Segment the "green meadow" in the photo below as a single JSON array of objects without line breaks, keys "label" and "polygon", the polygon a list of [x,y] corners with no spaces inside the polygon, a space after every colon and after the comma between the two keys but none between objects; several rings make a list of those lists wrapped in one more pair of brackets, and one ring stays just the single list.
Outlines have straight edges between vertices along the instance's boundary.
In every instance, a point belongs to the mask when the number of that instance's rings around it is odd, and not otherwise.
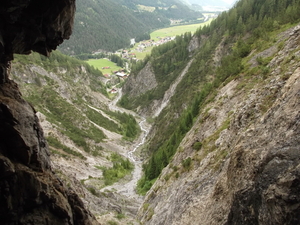
[{"label": "green meadow", "polygon": [[[183,34],[187,32],[191,32],[193,34],[196,30],[205,25],[209,25],[212,20],[213,19],[209,19],[209,20],[203,23],[193,24],[186,25],[174,26],[157,30],[151,33],[150,35],[152,40],[156,41],[159,39],[158,37],[162,38],[170,36],[170,37],[179,35]],[[150,54],[153,47],[149,47],[147,48],[142,52],[140,52],[134,49],[138,46],[138,42],[132,49],[131,47],[131,52],[136,54],[137,59],[143,59],[146,55]]]},{"label": "green meadow", "polygon": [[[109,73],[107,74],[111,74],[114,71],[121,69],[121,67],[116,66],[116,64],[107,59],[91,59],[86,62],[90,65],[93,66],[98,69],[104,74]],[[110,69],[102,69],[102,67],[110,67]]]},{"label": "green meadow", "polygon": [[209,20],[203,23],[196,24],[182,25],[178,26],[174,26],[157,30],[153,32],[150,34],[151,38],[152,39],[156,41],[158,38],[159,37],[175,36],[183,34],[187,32],[191,32],[192,34],[199,28],[210,23],[212,19]]},{"label": "green meadow", "polygon": [[[150,35],[152,40],[157,41],[158,37],[162,38],[170,36],[175,36],[183,34],[187,32],[189,32],[193,33],[199,28],[210,23],[212,19],[209,20],[203,23],[194,24],[186,25],[174,26],[157,30],[151,33]],[[91,59],[87,61],[88,64],[97,68],[104,74],[106,74],[106,73],[110,74],[114,71],[121,69],[121,68],[117,66],[112,62],[107,59]],[[150,54],[153,47],[149,47],[147,48],[142,52],[137,51],[134,49],[138,46],[138,42],[131,50],[132,53],[135,53],[137,59],[141,59],[145,58],[146,55]],[[109,65],[110,69],[102,69],[102,67],[108,67]]]}]

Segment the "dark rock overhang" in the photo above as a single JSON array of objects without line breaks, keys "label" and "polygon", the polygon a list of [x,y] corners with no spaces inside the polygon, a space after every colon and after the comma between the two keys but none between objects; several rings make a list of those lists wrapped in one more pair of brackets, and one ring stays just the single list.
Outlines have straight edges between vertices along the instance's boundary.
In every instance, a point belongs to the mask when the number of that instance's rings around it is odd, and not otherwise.
[{"label": "dark rock overhang", "polygon": [[32,51],[35,51],[44,55],[48,56],[51,51],[56,49],[58,45],[62,43],[64,39],[68,39],[72,32],[75,10],[75,0],[2,0],[0,10],[0,83],[4,83],[8,77],[9,62],[13,59],[13,53],[24,54],[28,54]]},{"label": "dark rock overhang", "polygon": [[48,146],[34,108],[22,98],[16,83],[8,78],[11,61],[14,53],[23,54],[28,54],[33,50],[46,56],[60,44],[71,35],[75,10],[75,0],[1,0],[0,7],[0,138],[0,224],[6,225],[17,224],[27,224],[38,225],[42,224],[69,225],[94,225],[99,224],[91,213],[85,207],[82,201],[72,188],[67,187],[55,174],[51,167]]}]

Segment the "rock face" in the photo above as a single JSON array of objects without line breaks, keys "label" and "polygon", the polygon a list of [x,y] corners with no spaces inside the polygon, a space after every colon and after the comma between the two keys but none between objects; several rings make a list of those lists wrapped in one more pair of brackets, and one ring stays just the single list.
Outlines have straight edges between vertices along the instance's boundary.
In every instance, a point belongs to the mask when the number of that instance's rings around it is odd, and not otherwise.
[{"label": "rock face", "polygon": [[124,86],[123,89],[126,94],[127,92],[129,96],[137,96],[147,92],[148,91],[153,89],[157,86],[157,82],[150,62],[148,62],[146,66],[140,71],[138,75],[134,76],[130,76]]},{"label": "rock face", "polygon": [[69,189],[57,178],[52,170],[47,145],[35,111],[31,105],[22,99],[17,84],[9,79],[10,65],[14,53],[27,54],[32,50],[47,55],[71,34],[75,7],[75,0],[45,0],[41,1],[29,0],[5,0],[1,3],[0,16],[0,137],[0,218],[1,224],[98,224],[93,217],[86,209],[76,193]]},{"label": "rock face", "polygon": [[40,53],[44,55],[47,55],[66,39],[70,37],[72,31],[75,9],[75,0],[66,0],[58,1],[45,0],[41,1],[35,0],[24,0],[20,1],[14,0],[4,0],[1,2],[0,17],[0,63],[0,80],[2,84],[7,78],[6,68],[9,68],[9,63],[13,58],[13,53],[24,54],[29,54],[32,50]]},{"label": "rock face", "polygon": [[[300,224],[300,199],[299,195],[300,187],[300,94],[300,49],[298,44],[300,39],[300,25],[278,36],[278,41],[275,45],[284,42],[283,48],[274,52],[272,47],[263,53],[256,52],[252,54],[249,64],[259,55],[274,56],[268,65],[271,74],[266,78],[261,74],[256,74],[247,78],[242,76],[228,83],[218,91],[213,101],[206,106],[194,126],[181,143],[179,149],[169,165],[164,170],[145,198],[145,202],[139,211],[139,217],[144,224],[167,225],[184,224],[188,225],[241,224]],[[190,164],[185,164],[186,160],[190,160]]]}]

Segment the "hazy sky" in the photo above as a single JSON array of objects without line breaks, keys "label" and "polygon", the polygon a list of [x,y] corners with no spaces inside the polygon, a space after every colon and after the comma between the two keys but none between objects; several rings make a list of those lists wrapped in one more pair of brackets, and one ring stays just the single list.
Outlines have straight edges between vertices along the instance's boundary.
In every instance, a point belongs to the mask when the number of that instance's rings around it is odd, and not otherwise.
[{"label": "hazy sky", "polygon": [[226,2],[230,4],[237,1],[238,0],[224,0],[222,1]]}]

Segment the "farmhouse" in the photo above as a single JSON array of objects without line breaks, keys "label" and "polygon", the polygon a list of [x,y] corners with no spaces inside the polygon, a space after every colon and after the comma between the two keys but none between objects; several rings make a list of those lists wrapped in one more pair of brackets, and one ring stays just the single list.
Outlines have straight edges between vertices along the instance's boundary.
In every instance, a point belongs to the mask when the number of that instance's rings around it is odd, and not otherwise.
[{"label": "farmhouse", "polygon": [[113,93],[117,93],[117,91],[114,87],[113,90],[112,88],[110,92]]},{"label": "farmhouse", "polygon": [[116,75],[120,77],[124,77],[127,76],[125,73],[121,72],[117,72]]}]

